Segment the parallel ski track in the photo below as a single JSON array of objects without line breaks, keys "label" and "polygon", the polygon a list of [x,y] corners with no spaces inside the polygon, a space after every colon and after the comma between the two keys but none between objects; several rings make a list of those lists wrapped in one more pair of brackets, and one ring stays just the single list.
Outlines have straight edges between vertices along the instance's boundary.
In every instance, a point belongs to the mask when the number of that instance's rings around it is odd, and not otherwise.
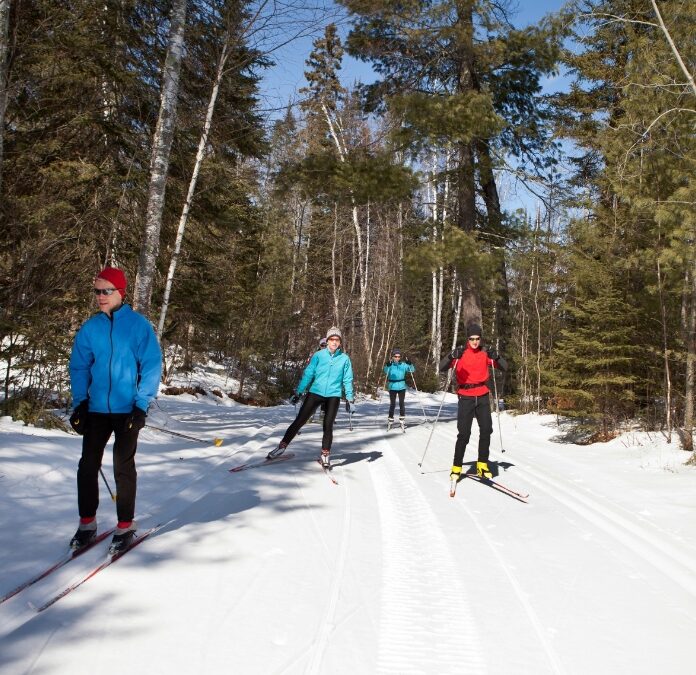
[{"label": "parallel ski track", "polygon": [[321,667],[323,662],[325,652],[332,632],[336,626],[336,616],[340,593],[343,582],[348,555],[351,527],[351,515],[350,492],[345,480],[341,480],[341,485],[344,502],[344,510],[340,544],[338,548],[338,556],[334,559],[334,553],[327,543],[321,527],[315,517],[313,508],[307,499],[294,470],[295,480],[311,520],[312,526],[318,539],[322,546],[327,562],[331,564],[331,586],[324,616],[320,623],[320,628],[311,643],[282,668],[280,672],[289,672],[300,662],[306,659],[309,653],[309,662],[304,672],[313,675],[324,672]]},{"label": "parallel ski track", "polygon": [[638,517],[618,506],[606,498],[593,494],[564,479],[551,475],[548,471],[540,472],[519,461],[512,455],[508,455],[509,459],[515,463],[515,473],[545,492],[554,499],[607,534],[615,541],[619,542],[659,570],[691,594],[696,596],[696,561],[688,556],[680,545],[673,543],[671,535],[661,530],[648,521]]},{"label": "parallel ski track", "polygon": [[440,674],[453,673],[469,675],[486,672],[486,659],[480,647],[482,643],[460,579],[460,571],[454,560],[445,535],[429,504],[411,475],[387,444],[383,443],[383,461],[371,464],[371,473],[377,497],[382,535],[382,611],[379,638],[377,673],[405,675],[430,672]]},{"label": "parallel ski track", "polygon": [[[539,471],[530,466],[528,462],[518,459],[515,452],[506,451],[504,458],[515,465],[515,475],[541,490],[576,514],[596,527],[655,567],[692,595],[696,596],[696,558],[690,556],[672,536],[649,521],[609,500],[547,470]],[[453,450],[456,433],[443,428],[435,431],[435,435],[448,439]],[[469,444],[474,448],[478,438],[473,433]],[[499,451],[492,450],[496,455]]]},{"label": "parallel ski track", "polygon": [[525,592],[514,573],[485,529],[481,524],[481,519],[472,512],[465,499],[455,498],[455,502],[467,515],[473,523],[482,538],[488,546],[494,557],[507,578],[516,596],[524,610],[531,624],[548,659],[552,672],[561,675],[566,672],[563,667],[560,659],[550,641],[541,620],[528,599],[529,594]]}]

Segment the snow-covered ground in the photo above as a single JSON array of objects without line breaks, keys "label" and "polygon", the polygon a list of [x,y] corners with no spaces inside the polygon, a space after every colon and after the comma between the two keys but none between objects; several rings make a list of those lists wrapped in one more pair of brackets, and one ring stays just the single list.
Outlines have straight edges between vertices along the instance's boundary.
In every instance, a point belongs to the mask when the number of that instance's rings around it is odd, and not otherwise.
[{"label": "snow-covered ground", "polygon": [[[686,456],[658,434],[631,433],[608,443],[585,447],[562,443],[553,417],[501,415],[503,455],[496,420],[491,457],[499,481],[531,496],[527,504],[472,480],[461,481],[455,498],[448,497],[448,477],[456,432],[456,397],[448,396],[422,467],[418,467],[430,434],[414,392],[408,392],[408,432],[386,431],[386,400],[359,403],[353,432],[341,407],[334,435],[334,486],[315,461],[322,437],[319,425],[307,425],[291,446],[294,460],[233,474],[228,468],[266,455],[293,418],[293,406],[257,409],[214,397],[161,396],[149,423],[202,438],[196,442],[145,429],[138,450],[139,489],[137,507],[140,530],[162,523],[163,527],[121,559],[42,612],[35,609],[104,560],[108,540],[0,605],[0,672],[47,674],[296,674],[447,673],[694,674],[692,640],[696,630],[696,470],[682,466]],[[3,418],[0,429],[0,597],[63,556],[77,523],[75,477],[81,442],[77,436],[27,427]],[[115,508],[103,487],[99,529],[115,525]],[[439,407],[441,395],[422,398],[429,416]],[[465,462],[475,461],[476,425]],[[109,448],[103,466],[113,486]]]}]

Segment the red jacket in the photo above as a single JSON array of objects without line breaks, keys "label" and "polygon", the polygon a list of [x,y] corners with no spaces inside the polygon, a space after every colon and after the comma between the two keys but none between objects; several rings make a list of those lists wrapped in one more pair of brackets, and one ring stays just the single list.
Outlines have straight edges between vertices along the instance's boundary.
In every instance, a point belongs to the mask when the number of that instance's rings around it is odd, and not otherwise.
[{"label": "red jacket", "polygon": [[[457,362],[455,374],[459,385],[458,392],[459,395],[475,397],[487,394],[489,390],[486,384],[489,377],[488,368],[490,366],[497,368],[498,364],[489,358],[486,352],[482,351],[480,347],[473,349],[468,344],[462,356]],[[475,384],[479,384],[479,386],[464,389],[460,386],[465,384],[468,385]],[[455,360],[451,360],[450,367],[454,366]]]}]

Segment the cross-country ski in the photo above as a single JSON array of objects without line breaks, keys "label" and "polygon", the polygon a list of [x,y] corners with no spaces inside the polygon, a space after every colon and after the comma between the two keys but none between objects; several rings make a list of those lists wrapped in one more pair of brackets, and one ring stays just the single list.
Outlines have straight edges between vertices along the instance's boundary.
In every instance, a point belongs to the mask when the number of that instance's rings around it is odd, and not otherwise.
[{"label": "cross-country ski", "polygon": [[23,582],[11,591],[0,597],[0,605],[25,589],[37,583],[73,560],[77,558],[108,537],[113,534],[114,530],[113,528],[100,533],[87,545],[79,549],[70,552],[43,571]]},{"label": "cross-country ski", "polygon": [[234,473],[244,471],[249,469],[265,467],[274,464],[276,464],[293,459],[296,455],[292,452],[288,452],[275,458],[266,458],[259,460],[248,462],[234,466],[228,469],[228,471]]},{"label": "cross-country ski", "polygon": [[107,553],[106,558],[83,577],[75,581],[56,594],[41,605],[36,608],[36,612],[42,612],[75,590],[114,563],[162,527],[162,524],[157,526],[147,529],[141,533],[137,533],[127,547],[113,554]]}]

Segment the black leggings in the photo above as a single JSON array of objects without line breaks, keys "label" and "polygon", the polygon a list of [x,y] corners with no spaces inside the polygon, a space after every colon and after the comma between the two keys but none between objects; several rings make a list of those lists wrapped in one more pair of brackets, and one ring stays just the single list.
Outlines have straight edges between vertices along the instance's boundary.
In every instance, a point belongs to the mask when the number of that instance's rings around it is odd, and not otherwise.
[{"label": "black leggings", "polygon": [[394,390],[389,390],[390,400],[390,404],[388,416],[389,418],[393,418],[396,403],[396,399],[397,395],[399,400],[400,416],[403,417],[405,416],[405,407],[404,403],[405,397],[405,389],[396,391]]},{"label": "black leggings", "polygon": [[325,414],[323,422],[323,426],[322,449],[330,450],[332,443],[334,422],[336,417],[340,401],[340,397],[324,397],[309,392],[305,398],[296,418],[286,431],[282,441],[288,445],[299,431],[304,424],[311,418],[315,411],[320,405],[325,404]]},{"label": "black leggings", "polygon": [[125,429],[125,423],[130,414],[106,414],[89,412],[82,443],[82,454],[77,470],[78,507],[80,518],[95,517],[99,503],[99,471],[101,467],[104,450],[112,433],[116,436],[113,447],[113,467],[115,483],[117,519],[121,522],[130,522],[134,519],[137,475],[135,463],[135,457],[139,432]]},{"label": "black leggings", "polygon": [[458,410],[457,423],[458,433],[453,461],[453,465],[461,467],[466,447],[470,437],[473,418],[476,417],[479,427],[478,461],[487,463],[489,456],[490,440],[493,429],[492,419],[490,409],[489,394],[481,396],[458,396]]}]

